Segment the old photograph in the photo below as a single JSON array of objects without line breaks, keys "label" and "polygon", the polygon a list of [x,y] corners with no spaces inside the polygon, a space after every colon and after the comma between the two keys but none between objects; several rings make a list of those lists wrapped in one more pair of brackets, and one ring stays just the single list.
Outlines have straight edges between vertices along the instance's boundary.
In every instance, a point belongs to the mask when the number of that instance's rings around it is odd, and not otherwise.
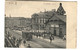
[{"label": "old photograph", "polygon": [[9,48],[66,48],[66,25],[67,23],[66,24],[67,13],[66,15],[67,11],[66,6],[64,6],[68,3],[62,2],[49,2],[43,1],[45,2],[39,1],[33,1],[35,2],[27,1],[6,1],[5,4],[5,36],[4,34],[5,38],[4,41],[5,39],[4,47]]}]

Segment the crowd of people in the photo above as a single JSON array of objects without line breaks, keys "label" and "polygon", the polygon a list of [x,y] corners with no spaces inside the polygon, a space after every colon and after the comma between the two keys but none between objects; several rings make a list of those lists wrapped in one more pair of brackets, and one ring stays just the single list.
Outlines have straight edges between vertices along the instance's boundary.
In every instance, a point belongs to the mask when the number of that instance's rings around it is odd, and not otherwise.
[{"label": "crowd of people", "polygon": [[11,43],[12,46],[10,47],[19,47],[19,46],[21,43],[22,39],[21,38],[17,39],[16,37],[11,35],[10,33],[9,35],[9,31],[5,36],[6,39],[7,37],[8,41],[6,40],[5,39],[5,44],[7,48],[9,44],[6,43],[7,42]]},{"label": "crowd of people", "polygon": [[[19,48],[19,46],[23,43],[25,47],[26,42],[27,41],[21,38],[17,38],[9,33],[10,32],[6,32],[5,37],[5,47],[15,47]],[[30,48],[31,48],[30,44],[28,44],[27,47]],[[7,40],[8,38],[8,42]],[[6,40],[6,38],[7,38],[7,39]],[[9,43],[10,43],[10,44],[9,45]]]},{"label": "crowd of people", "polygon": [[[6,32],[6,34],[5,39],[6,37],[7,35],[7,37],[10,41],[14,48],[15,47],[19,47],[21,44],[22,41],[24,45],[25,43],[26,45],[26,40],[24,40],[21,38],[17,39],[16,37],[12,35],[8,32]],[[47,36],[50,41],[51,44],[54,39],[55,39],[53,34],[44,32],[45,33],[31,33],[33,34],[29,35],[29,40],[30,38],[30,36],[33,35],[37,37],[38,38],[39,37],[43,37],[43,38],[47,35],[49,36]],[[8,47],[9,45],[6,39],[5,41],[5,46]],[[27,47],[30,48],[31,48],[30,44],[28,44]],[[65,37],[64,35],[63,40],[65,40],[66,35]],[[27,35],[27,37],[28,37],[28,36]],[[32,38],[32,37],[31,36],[31,38]]]},{"label": "crowd of people", "polygon": [[[54,34],[53,34],[49,32],[50,33],[43,32],[45,33],[36,33],[35,35],[37,38],[42,37],[44,40],[45,38],[49,39],[50,43],[52,43],[52,42],[55,38]],[[65,34],[62,38],[62,40],[66,40],[66,36]]]}]

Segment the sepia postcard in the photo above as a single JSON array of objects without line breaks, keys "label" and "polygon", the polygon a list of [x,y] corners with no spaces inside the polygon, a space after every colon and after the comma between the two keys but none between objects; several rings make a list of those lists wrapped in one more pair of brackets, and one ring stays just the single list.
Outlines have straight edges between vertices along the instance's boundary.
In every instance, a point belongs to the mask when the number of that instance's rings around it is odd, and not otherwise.
[{"label": "sepia postcard", "polygon": [[5,40],[4,47],[7,48],[76,48],[77,41],[76,39],[77,35],[76,37],[77,31],[77,2],[65,2],[57,1],[59,2],[53,1],[12,1],[8,0],[6,1],[5,2],[5,35],[4,35],[5,37],[4,42]]}]

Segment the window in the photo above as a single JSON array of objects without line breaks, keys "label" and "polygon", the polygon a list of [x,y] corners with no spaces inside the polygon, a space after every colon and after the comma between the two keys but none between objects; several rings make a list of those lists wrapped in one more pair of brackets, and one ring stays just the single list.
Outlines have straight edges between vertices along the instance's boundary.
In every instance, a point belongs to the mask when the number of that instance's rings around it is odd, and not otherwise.
[{"label": "window", "polygon": [[43,23],[44,21],[44,19],[42,17],[40,20],[40,23]]},{"label": "window", "polygon": [[44,24],[45,22],[45,18],[43,22]]},{"label": "window", "polygon": [[54,27],[54,25],[51,25],[51,27]]},{"label": "window", "polygon": [[53,25],[55,24],[51,25],[51,27],[59,27],[59,25]]},{"label": "window", "polygon": [[59,27],[59,25],[55,25],[55,27]]},{"label": "window", "polygon": [[38,19],[38,22],[41,23],[40,19]]},{"label": "window", "polygon": [[38,23],[38,18],[36,18],[36,23]]},{"label": "window", "polygon": [[57,21],[59,20],[55,20],[53,21]]}]

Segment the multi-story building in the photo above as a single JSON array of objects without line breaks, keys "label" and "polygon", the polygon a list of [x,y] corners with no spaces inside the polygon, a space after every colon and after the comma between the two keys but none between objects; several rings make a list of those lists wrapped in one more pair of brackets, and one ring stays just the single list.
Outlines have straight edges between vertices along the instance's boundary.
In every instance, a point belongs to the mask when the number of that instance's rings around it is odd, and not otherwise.
[{"label": "multi-story building", "polygon": [[14,29],[19,29],[20,28],[21,29],[26,28],[31,29],[30,25],[31,27],[31,18],[18,17],[5,17],[5,27],[8,27]]},{"label": "multi-story building", "polygon": [[13,27],[21,25],[20,24],[19,18],[17,17],[5,17],[5,27]]},{"label": "multi-story building", "polygon": [[48,19],[53,15],[54,15],[55,9],[51,10],[53,11],[48,11],[37,13],[33,14],[32,17],[32,25],[34,30],[44,30],[45,28],[45,24]]},{"label": "multi-story building", "polygon": [[32,26],[33,30],[43,30],[43,33],[45,31],[49,33],[54,34],[56,37],[56,35],[62,37],[66,34],[66,18],[65,11],[62,6],[62,3],[60,3],[60,5],[58,9],[57,8],[57,12],[54,8],[52,11],[47,11],[33,14],[32,17]]}]

